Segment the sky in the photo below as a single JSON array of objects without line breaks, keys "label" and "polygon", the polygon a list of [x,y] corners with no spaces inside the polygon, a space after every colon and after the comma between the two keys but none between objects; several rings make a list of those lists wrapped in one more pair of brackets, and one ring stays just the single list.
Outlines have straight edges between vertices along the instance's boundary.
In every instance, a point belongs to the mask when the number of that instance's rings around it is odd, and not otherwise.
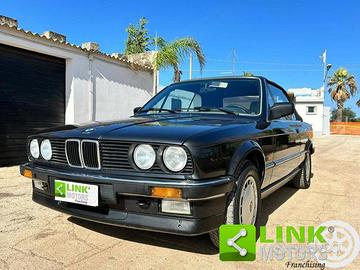
[{"label": "sky", "polygon": [[[0,0],[0,14],[17,19],[21,28],[39,33],[50,30],[66,35],[69,42],[80,44],[87,41],[94,41],[99,43],[102,51],[109,53],[123,52],[127,35],[124,29],[131,23],[136,23],[143,16],[149,20],[148,29],[151,36],[159,35],[169,41],[182,37],[191,36],[200,42],[207,60],[204,71],[200,74],[198,64],[194,62],[193,77],[202,77],[232,75],[233,71],[232,54],[236,54],[235,74],[241,74],[245,71],[264,76],[278,83],[286,89],[304,87],[319,88],[322,84],[322,63],[319,57],[326,48],[329,62],[332,66],[330,74],[340,67],[345,67],[360,80],[360,52],[359,48],[360,36],[360,1],[353,0],[341,2],[332,0],[323,1],[305,0],[290,1],[286,0],[190,1],[141,1],[90,0],[84,1],[56,0]],[[172,82],[172,70],[162,70],[160,76],[162,86]],[[354,104],[360,97],[360,88],[357,96],[344,105],[350,107],[360,116],[360,109]],[[181,66],[184,80],[189,78],[189,66],[187,58]],[[326,104],[331,107],[335,106],[326,92]]]}]

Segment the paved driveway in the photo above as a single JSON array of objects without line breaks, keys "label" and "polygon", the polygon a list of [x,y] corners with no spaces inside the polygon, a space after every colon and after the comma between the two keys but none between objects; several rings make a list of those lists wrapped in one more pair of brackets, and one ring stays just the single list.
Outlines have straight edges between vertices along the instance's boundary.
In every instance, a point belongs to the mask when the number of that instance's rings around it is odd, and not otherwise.
[{"label": "paved driveway", "polygon": [[[175,269],[190,268],[217,269],[221,268],[232,269],[285,269],[285,262],[269,263],[262,262],[242,263],[225,263],[219,261],[217,252],[212,246],[207,236],[191,237],[184,237],[119,228],[80,220],[37,205],[31,201],[31,181],[18,175],[18,167],[0,168],[0,269],[133,269]],[[316,140],[316,153],[313,159],[313,183],[309,190],[297,190],[286,186],[264,200],[260,223],[266,224],[270,231],[277,225],[315,225],[330,219],[339,219],[351,224],[360,232],[360,136],[332,136]],[[360,269],[360,260],[359,258],[347,269]]]}]

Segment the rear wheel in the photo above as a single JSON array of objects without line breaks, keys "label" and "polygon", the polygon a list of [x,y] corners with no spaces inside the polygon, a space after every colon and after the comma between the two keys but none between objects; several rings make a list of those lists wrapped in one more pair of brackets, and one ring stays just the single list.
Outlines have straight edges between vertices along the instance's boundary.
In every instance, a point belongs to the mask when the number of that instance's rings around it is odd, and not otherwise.
[{"label": "rear wheel", "polygon": [[301,165],[301,170],[298,175],[295,176],[291,183],[294,187],[302,189],[306,189],[310,187],[311,181],[311,156],[309,152],[307,152],[305,156],[305,159]]},{"label": "rear wheel", "polygon": [[[257,224],[260,208],[261,201],[260,190],[260,178],[259,173],[255,165],[251,162],[248,161],[243,164],[240,174],[236,183],[236,189],[230,196],[230,203],[227,208],[226,224],[251,224],[255,225]],[[219,245],[219,231],[218,229],[209,233],[212,242],[217,248]]]}]

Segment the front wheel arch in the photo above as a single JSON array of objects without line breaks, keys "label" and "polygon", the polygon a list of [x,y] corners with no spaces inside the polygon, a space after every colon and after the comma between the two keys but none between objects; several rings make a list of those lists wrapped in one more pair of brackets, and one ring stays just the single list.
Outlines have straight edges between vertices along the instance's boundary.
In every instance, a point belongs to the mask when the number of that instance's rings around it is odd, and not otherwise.
[{"label": "front wheel arch", "polygon": [[252,140],[248,140],[241,144],[234,153],[228,168],[228,175],[232,175],[237,178],[241,172],[244,162],[249,161],[253,163],[257,168],[260,175],[260,185],[263,182],[265,173],[265,157],[263,152],[260,146],[257,142]]},{"label": "front wheel arch", "polygon": [[[260,181],[260,176],[258,171],[255,165],[250,161],[246,160],[242,165],[241,169],[241,173],[237,177],[236,183],[233,191],[228,198],[228,202],[226,208],[226,214],[224,224],[239,224],[240,220],[240,202],[243,200],[240,200],[243,190],[245,184],[248,178],[252,177],[254,182],[256,186],[256,214],[254,222],[254,226],[258,226],[259,218],[261,207],[261,200]],[[219,229],[209,232],[210,238],[213,244],[217,247],[219,247]],[[247,207],[244,208],[247,209]]]}]

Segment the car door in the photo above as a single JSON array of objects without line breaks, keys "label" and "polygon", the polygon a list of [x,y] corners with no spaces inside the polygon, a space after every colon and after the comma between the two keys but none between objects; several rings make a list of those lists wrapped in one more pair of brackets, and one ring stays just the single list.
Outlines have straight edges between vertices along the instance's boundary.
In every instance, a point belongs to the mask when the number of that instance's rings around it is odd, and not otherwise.
[{"label": "car door", "polygon": [[[272,176],[270,182],[273,183],[289,174],[298,167],[300,162],[299,160],[300,144],[299,131],[301,126],[301,122],[297,120],[295,114],[277,119],[271,120],[270,128],[272,129],[274,136],[275,151],[273,157],[273,162],[274,166]],[[267,84],[270,108],[273,104],[283,102],[290,102],[285,91],[277,86],[270,83]]]}]

